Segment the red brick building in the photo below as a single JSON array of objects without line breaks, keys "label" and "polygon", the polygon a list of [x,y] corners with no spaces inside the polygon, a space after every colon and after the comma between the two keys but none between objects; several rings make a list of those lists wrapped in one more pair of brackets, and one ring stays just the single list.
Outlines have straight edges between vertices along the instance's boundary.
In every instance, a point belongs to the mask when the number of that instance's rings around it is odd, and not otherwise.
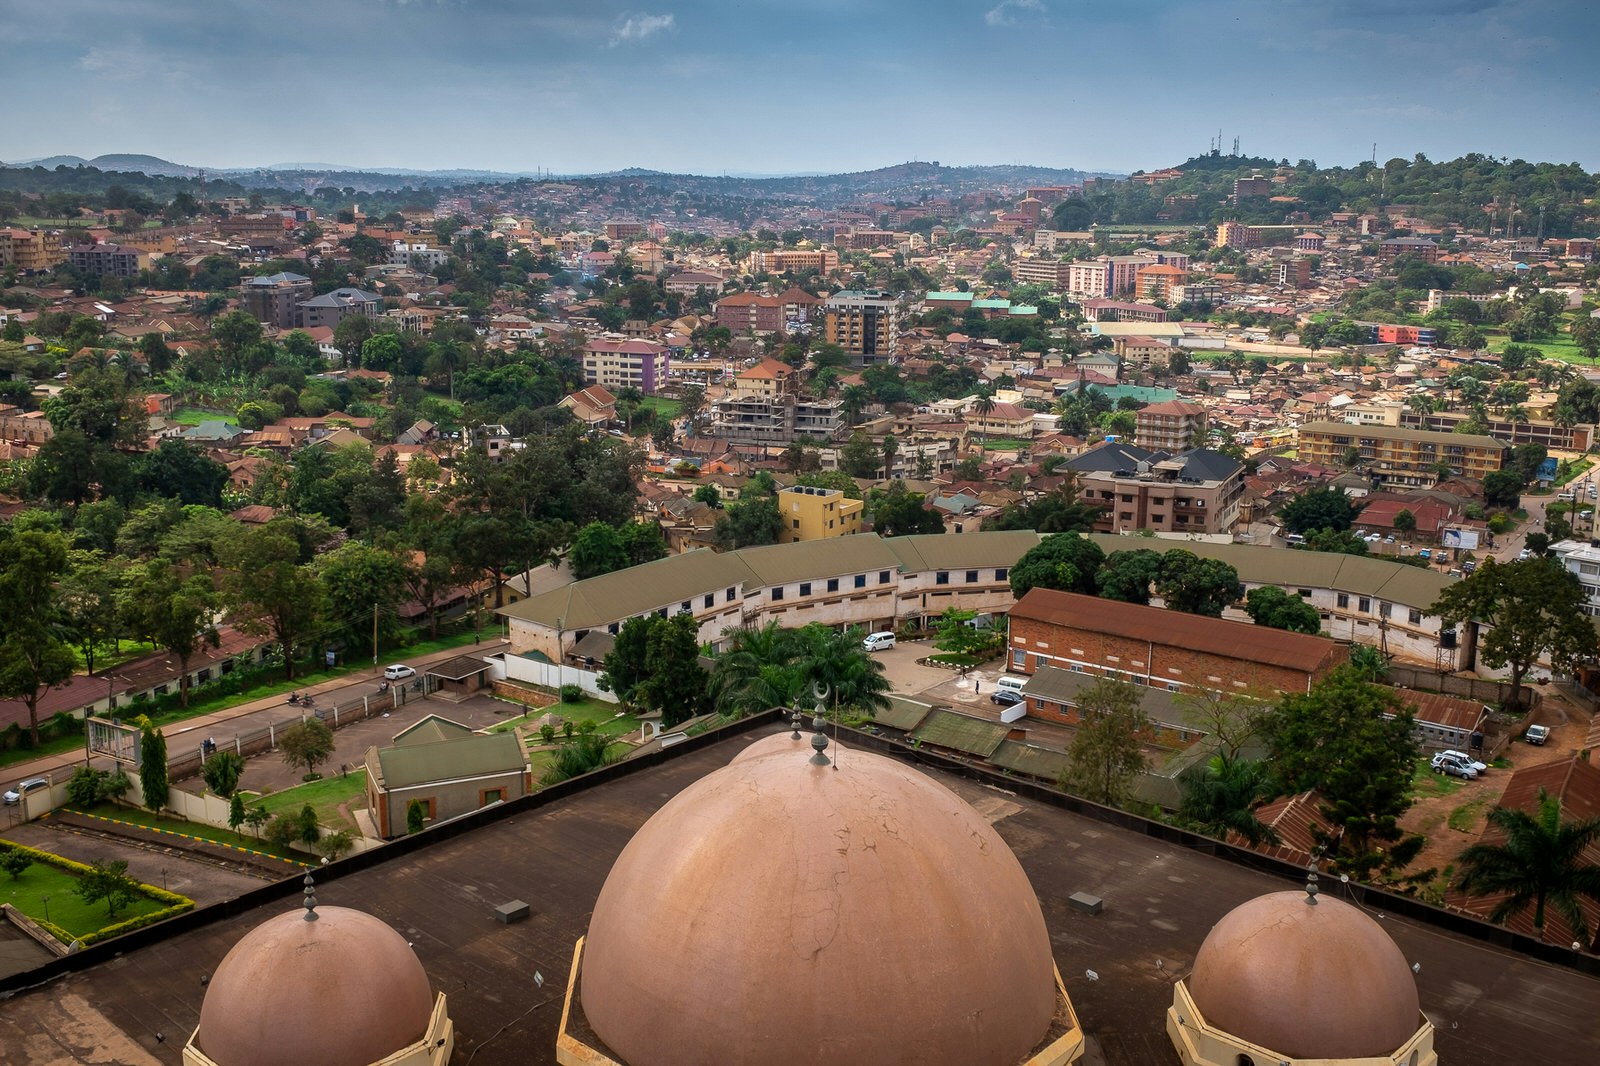
[{"label": "red brick building", "polygon": [[1160,689],[1272,692],[1304,692],[1349,658],[1348,648],[1332,639],[1035,587],[1021,598],[1010,613],[1010,670],[1031,674],[1041,665],[1118,678]]}]

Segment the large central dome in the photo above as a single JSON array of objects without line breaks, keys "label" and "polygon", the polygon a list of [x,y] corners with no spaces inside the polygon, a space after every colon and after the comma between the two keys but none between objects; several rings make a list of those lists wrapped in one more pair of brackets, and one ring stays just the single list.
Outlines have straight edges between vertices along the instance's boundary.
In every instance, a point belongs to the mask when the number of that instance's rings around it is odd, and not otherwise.
[{"label": "large central dome", "polygon": [[991,826],[966,802],[925,775],[888,758],[859,751],[844,751],[838,767],[811,764],[805,744],[784,741],[704,777],[671,800],[644,825],[618,858],[596,903],[583,957],[580,1001],[596,1034],[629,1066],[700,1066],[704,1064],[918,1063],[927,1066],[1008,1066],[1023,1059],[1046,1034],[1055,1008],[1054,970],[1048,934],[1038,902],[1019,862]]}]

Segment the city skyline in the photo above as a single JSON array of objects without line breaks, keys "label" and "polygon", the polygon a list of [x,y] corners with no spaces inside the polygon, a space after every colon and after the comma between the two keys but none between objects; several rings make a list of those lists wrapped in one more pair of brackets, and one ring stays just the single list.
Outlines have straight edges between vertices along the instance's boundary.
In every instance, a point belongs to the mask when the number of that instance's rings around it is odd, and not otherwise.
[{"label": "city skyline", "polygon": [[269,7],[233,2],[62,0],[47,6],[0,0],[0,60],[14,97],[27,100],[27,127],[8,130],[5,159],[143,152],[186,164],[229,169],[311,160],[351,167],[590,173],[634,166],[668,172],[778,174],[867,170],[914,158],[960,165],[1015,163],[1106,172],[1160,168],[1205,151],[1221,129],[1226,152],[1238,136],[1243,153],[1348,165],[1370,156],[1449,158],[1471,152],[1596,166],[1600,83],[1583,52],[1600,31],[1600,12],[1571,0],[1423,0],[1395,7],[1370,1],[1220,0],[1202,5],[1159,2],[1131,11],[1099,0],[815,1],[797,18],[795,5],[759,0],[733,5],[705,0],[598,1],[577,12],[540,0],[287,0]]}]

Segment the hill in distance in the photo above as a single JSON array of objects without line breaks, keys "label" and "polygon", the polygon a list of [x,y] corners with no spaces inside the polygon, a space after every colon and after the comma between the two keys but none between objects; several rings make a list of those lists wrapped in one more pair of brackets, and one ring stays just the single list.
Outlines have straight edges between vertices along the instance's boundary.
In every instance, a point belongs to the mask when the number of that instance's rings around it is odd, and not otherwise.
[{"label": "hill in distance", "polygon": [[7,166],[21,168],[42,167],[50,170],[60,166],[74,167],[87,166],[110,172],[140,172],[151,176],[192,177],[201,172],[199,168],[174,163],[154,156],[143,154],[105,154],[89,159],[73,155],[59,155],[35,159],[9,162]]}]

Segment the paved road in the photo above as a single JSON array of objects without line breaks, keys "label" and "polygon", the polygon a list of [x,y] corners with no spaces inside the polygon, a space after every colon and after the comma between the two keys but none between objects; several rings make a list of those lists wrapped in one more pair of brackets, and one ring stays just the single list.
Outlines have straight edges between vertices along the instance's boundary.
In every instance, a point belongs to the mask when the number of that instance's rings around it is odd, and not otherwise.
[{"label": "paved road", "polygon": [[[220,741],[236,734],[296,720],[301,716],[299,710],[287,704],[285,695],[275,695],[163,726],[170,754],[191,753],[204,738],[213,737]],[[345,703],[376,693],[380,679],[369,669],[307,688],[301,693],[313,695],[319,707]],[[82,749],[13,765],[0,773],[7,787],[26,778],[68,772],[85,761]],[[469,645],[404,660],[415,667],[440,662],[462,654],[486,655],[505,650],[509,643],[500,639],[491,639],[477,645]]]}]

